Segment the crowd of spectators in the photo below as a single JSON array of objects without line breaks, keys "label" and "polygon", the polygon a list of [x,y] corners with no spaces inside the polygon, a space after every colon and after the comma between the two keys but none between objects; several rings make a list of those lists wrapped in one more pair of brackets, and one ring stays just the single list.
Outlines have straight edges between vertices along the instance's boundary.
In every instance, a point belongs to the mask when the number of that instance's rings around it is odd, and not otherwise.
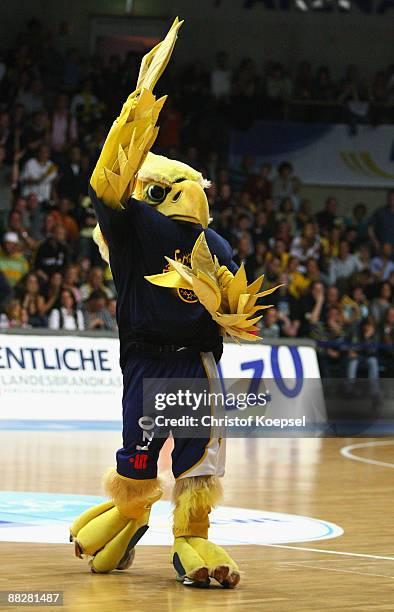
[{"label": "crowd of spectators", "polygon": [[200,62],[185,66],[174,74],[174,93],[178,93],[181,102],[189,103],[189,96],[201,92],[206,99],[220,105],[222,111],[227,108],[230,121],[241,128],[245,122],[250,122],[256,119],[294,119],[306,121],[332,122],[347,121],[353,127],[358,123],[388,123],[394,121],[394,64],[376,72],[372,79],[368,79],[361,73],[356,65],[348,65],[340,78],[334,79],[328,66],[314,66],[308,61],[302,61],[293,72],[279,62],[271,61],[260,67],[250,58],[245,58],[235,67],[230,66],[229,55],[224,51],[217,53],[215,66],[209,70]]},{"label": "crowd of spectators", "polygon": [[[248,61],[232,74],[227,67],[225,54],[219,54],[217,67],[209,73],[198,61],[178,76],[169,69],[164,88],[171,93],[162,114],[160,139],[156,148],[201,170],[213,183],[207,194],[213,219],[212,226],[232,244],[235,262],[244,264],[250,281],[264,273],[267,286],[283,285],[270,299],[274,307],[266,312],[260,328],[265,338],[311,337],[318,342],[320,366],[327,377],[346,370],[351,381],[366,367],[372,381],[380,374],[393,375],[394,351],[394,191],[387,193],[387,204],[369,214],[364,203],[356,203],[347,215],[341,215],[335,194],[327,198],[323,208],[315,214],[316,204],[302,197],[301,183],[290,164],[284,161],[277,169],[265,164],[260,167],[247,155],[239,168],[231,168],[219,147],[206,147],[212,128],[204,113],[205,100],[214,99],[227,104],[231,98],[250,96],[250,102],[262,88],[252,62]],[[87,191],[89,178],[104,141],[108,127],[135,79],[139,60],[131,54],[123,62],[114,56],[106,64],[99,57],[84,61],[75,49],[62,54],[50,47],[40,24],[32,21],[14,49],[0,56],[0,328],[44,327],[71,330],[116,330],[116,297],[110,270],[102,261],[91,237],[96,220]],[[276,100],[281,96],[343,96],[348,86],[333,87],[327,71],[320,69],[318,81],[313,79],[310,67],[303,66],[294,82],[275,64],[266,79],[266,93]],[[378,79],[382,100],[393,101],[394,73],[391,69]],[[193,130],[195,113],[202,115],[198,135]]]}]

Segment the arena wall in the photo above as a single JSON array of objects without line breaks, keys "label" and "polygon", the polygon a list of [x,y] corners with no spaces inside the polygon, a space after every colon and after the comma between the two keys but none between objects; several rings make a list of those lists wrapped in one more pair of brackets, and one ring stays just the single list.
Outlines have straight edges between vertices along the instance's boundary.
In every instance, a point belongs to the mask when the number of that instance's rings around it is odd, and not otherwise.
[{"label": "arena wall", "polygon": [[[40,19],[53,30],[57,42],[66,48],[76,45],[86,51],[91,50],[93,17],[98,15],[119,16],[130,19],[129,32],[133,31],[134,17],[163,18],[166,25],[177,14],[186,20],[187,36],[180,37],[175,62],[200,58],[211,64],[216,51],[223,49],[229,51],[232,63],[236,64],[241,58],[250,56],[260,65],[270,59],[279,60],[292,69],[303,59],[331,66],[335,79],[343,75],[344,66],[351,63],[363,65],[367,79],[376,72],[377,67],[386,67],[392,60],[394,49],[394,39],[392,35],[392,10],[388,9],[385,15],[374,14],[379,3],[373,0],[371,14],[362,13],[355,5],[349,14],[339,13],[335,2],[331,3],[333,13],[297,12],[289,2],[290,10],[282,10],[278,0],[272,0],[273,10],[267,10],[261,1],[249,9],[243,8],[245,0],[205,0],[198,2],[191,0],[135,0],[131,3],[124,0],[87,0],[83,3],[47,0],[29,0],[30,16]],[[0,16],[3,27],[1,47],[7,46],[26,23],[27,10],[23,3],[0,3]],[[61,21],[68,21],[70,34],[64,37],[59,35],[58,26]],[[113,35],[119,29],[115,19],[112,23]],[[125,12],[128,6],[132,8],[129,15]],[[163,29],[158,26],[158,35]]]}]

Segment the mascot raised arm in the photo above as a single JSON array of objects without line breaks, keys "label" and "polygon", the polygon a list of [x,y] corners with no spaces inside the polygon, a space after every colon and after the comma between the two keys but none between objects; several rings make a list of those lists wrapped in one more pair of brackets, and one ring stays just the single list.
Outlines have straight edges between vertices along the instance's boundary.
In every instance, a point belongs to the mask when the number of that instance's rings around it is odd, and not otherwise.
[{"label": "mascot raised arm", "polygon": [[[166,97],[156,100],[153,89],[169,60],[182,22],[176,19],[165,39],[143,58],[136,89],[128,98],[108,135],[90,182],[90,194],[98,220],[94,238],[103,257],[110,264],[118,296],[117,313],[120,342],[120,360],[123,376],[123,447],[116,453],[116,469],[111,469],[104,477],[105,490],[110,500],[84,512],[70,527],[77,557],[89,556],[91,570],[96,573],[127,569],[133,561],[135,546],[148,528],[151,507],[162,495],[157,469],[158,456],[165,440],[151,432],[147,439],[145,430],[140,426],[143,413],[143,379],[212,379],[217,377],[216,365],[222,354],[223,338],[226,334],[237,339],[256,340],[258,299],[271,291],[259,293],[262,279],[258,279],[248,286],[244,270],[233,263],[231,246],[209,227],[209,210],[204,189],[210,185],[200,173],[187,165],[149,152],[159,132],[156,124]],[[209,586],[211,578],[228,588],[236,586],[240,578],[238,567],[225,550],[208,540],[209,514],[222,497],[222,491],[219,479],[224,474],[224,439],[211,437],[204,439],[175,439],[171,466],[175,477],[172,560],[178,579],[186,585]]]}]

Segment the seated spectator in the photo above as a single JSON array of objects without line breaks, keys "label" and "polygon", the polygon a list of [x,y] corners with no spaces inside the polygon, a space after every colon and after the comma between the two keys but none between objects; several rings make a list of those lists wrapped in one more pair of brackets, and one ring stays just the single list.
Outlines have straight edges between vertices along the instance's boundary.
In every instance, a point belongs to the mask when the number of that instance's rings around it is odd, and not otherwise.
[{"label": "seated spectator", "polygon": [[317,260],[313,258],[308,258],[305,264],[305,277],[308,283],[308,287],[311,282],[318,281],[322,282],[324,285],[328,285],[328,277],[319,267]]},{"label": "seated spectator", "polygon": [[326,378],[342,376],[345,364],[345,357],[341,346],[346,339],[346,329],[340,308],[331,305],[326,312],[326,322],[324,326],[318,328],[315,326],[312,330],[311,337],[323,344],[318,353],[319,363],[322,376]]},{"label": "seated spectator", "polygon": [[266,258],[266,262],[268,263],[275,257],[279,258],[280,262],[280,272],[284,272],[287,268],[289,259],[289,254],[286,247],[286,243],[280,239],[276,239],[274,243],[272,251],[268,252]]},{"label": "seated spectator", "polygon": [[275,202],[278,204],[285,198],[293,196],[293,186],[292,177],[293,169],[292,165],[288,162],[284,162],[279,165],[278,170],[278,177],[274,182],[272,188],[272,196]]},{"label": "seated spectator", "polygon": [[29,228],[23,226],[23,216],[21,212],[15,208],[19,202],[25,202],[24,198],[19,198],[16,204],[9,214],[8,220],[7,231],[17,234],[23,250],[32,252],[35,248],[38,242],[31,236],[29,232]]},{"label": "seated spectator", "polygon": [[245,190],[250,193],[253,198],[258,201],[262,201],[267,198],[271,198],[272,187],[270,177],[271,168],[270,164],[265,163],[260,166],[257,174],[253,174],[249,175],[244,186]]},{"label": "seated spectator", "polygon": [[288,288],[288,276],[285,272],[279,275],[279,282],[282,286],[273,294],[270,300],[275,306],[278,314],[278,321],[280,328],[281,336],[290,337],[296,337],[300,326],[300,321],[298,301],[291,294]]},{"label": "seated spectator", "polygon": [[303,336],[312,337],[317,335],[316,331],[321,331],[324,324],[326,312],[325,303],[325,289],[323,283],[316,281],[312,282],[308,290],[301,300],[300,311],[303,315],[301,323],[301,335]]},{"label": "seated spectator", "polygon": [[380,248],[379,254],[372,259],[370,263],[370,270],[377,281],[384,281],[388,280],[391,274],[394,270],[394,262],[392,258],[393,252],[393,248],[391,243],[383,243]]},{"label": "seated spectator", "polygon": [[4,225],[7,217],[11,208],[12,198],[12,188],[17,179],[17,175],[10,166],[5,163],[6,153],[4,145],[0,145],[0,232]]},{"label": "seated spectator", "polygon": [[340,94],[338,100],[344,103],[345,115],[350,127],[350,133],[354,136],[357,132],[357,126],[361,123],[369,123],[371,118],[370,115],[370,94],[368,85],[365,81],[358,84],[350,81],[345,81],[342,92]]},{"label": "seated spectator", "polygon": [[[369,271],[370,266],[371,250],[368,244],[369,243],[362,243],[358,248],[356,252],[357,257],[361,267],[361,270],[367,270]],[[371,277],[373,279],[372,274]]]},{"label": "seated spectator", "polygon": [[276,216],[275,203],[272,198],[266,198],[263,202],[261,210],[266,213],[267,218],[267,222],[266,226],[271,236],[274,234],[277,227]]},{"label": "seated spectator", "polygon": [[295,80],[294,87],[294,97],[298,100],[307,100],[311,99],[312,95],[312,67],[310,63],[306,61],[304,61],[299,64]]},{"label": "seated spectator", "polygon": [[293,88],[293,84],[280,63],[274,63],[270,66],[266,84],[266,94],[269,105],[269,110],[272,117],[281,117],[284,103],[292,97]]},{"label": "seated spectator", "polygon": [[305,198],[300,201],[298,210],[296,214],[296,218],[297,228],[299,230],[307,223],[313,222],[313,218],[311,201]]},{"label": "seated spectator", "polygon": [[326,293],[326,304],[325,302],[326,309],[335,308],[340,308],[339,297],[340,299],[340,292],[337,286],[331,286],[327,288]]},{"label": "seated spectator", "polygon": [[272,287],[279,284],[279,278],[281,274],[281,262],[279,258],[275,256],[268,262],[266,262],[265,279],[267,281],[268,287]]},{"label": "seated spectator", "polygon": [[384,71],[379,71],[375,74],[372,86],[371,97],[372,101],[380,104],[384,104],[388,102],[389,98],[389,94],[387,86],[387,82]]},{"label": "seated spectator", "polygon": [[313,89],[313,99],[321,101],[330,101],[334,99],[335,95],[335,88],[332,82],[330,75],[329,69],[325,66],[320,66],[317,71],[317,75]]},{"label": "seated spectator", "polygon": [[251,220],[253,223],[253,217],[256,212],[257,208],[255,201],[253,200],[251,194],[247,191],[245,190],[240,193],[239,198],[239,202],[241,209],[251,216]]},{"label": "seated spectator", "polygon": [[54,181],[57,176],[57,166],[50,159],[50,152],[49,147],[45,145],[40,145],[37,156],[32,158],[27,161],[21,173],[20,179],[22,186],[22,194],[25,198],[32,193],[36,194],[37,198],[40,203],[48,203],[52,196],[52,189]]},{"label": "seated spectator", "polygon": [[22,307],[27,313],[29,326],[33,327],[46,327],[47,321],[45,314],[45,301],[43,295],[41,295],[39,281],[37,275],[30,273],[25,277],[21,297],[21,303]]},{"label": "seated spectator", "polygon": [[366,205],[362,203],[358,203],[353,207],[352,214],[352,218],[348,219],[346,222],[348,226],[352,227],[356,230],[357,238],[357,242],[360,243],[368,239],[368,226],[367,209]]},{"label": "seated spectator", "polygon": [[79,270],[78,266],[74,264],[69,264],[66,268],[64,272],[63,284],[63,288],[71,291],[74,297],[77,304],[80,304],[81,300],[81,294],[78,286],[79,284]]},{"label": "seated spectator", "polygon": [[369,315],[369,304],[361,286],[355,286],[349,293],[342,296],[340,303],[342,314],[346,325],[351,329],[358,324]]},{"label": "seated spectator", "polygon": [[63,283],[63,277],[60,271],[53,271],[50,276],[49,281],[46,285],[43,290],[44,303],[43,312],[46,315],[51,312],[52,309],[59,307],[60,301],[60,296]]},{"label": "seated spectator", "polygon": [[221,51],[216,54],[216,67],[211,71],[210,82],[210,88],[211,94],[216,101],[226,101],[230,95],[231,89],[231,72],[228,65],[228,57],[227,52]]},{"label": "seated spectator", "polygon": [[11,299],[13,295],[13,291],[4,273],[0,269],[0,312],[4,312],[4,311]]},{"label": "seated spectator", "polygon": [[327,264],[328,265],[331,259],[338,256],[339,250],[339,245],[342,235],[340,230],[338,227],[334,227],[328,234],[327,236],[321,238],[322,252],[324,257]]},{"label": "seated spectator", "polygon": [[331,285],[334,285],[341,280],[346,280],[354,274],[362,269],[362,265],[357,256],[350,253],[349,250],[349,243],[345,240],[340,240],[339,247],[338,257],[334,257],[330,262],[329,267],[329,281]]},{"label": "seated spectator", "polygon": [[9,285],[13,287],[17,284],[28,271],[29,267],[28,263],[22,252],[18,234],[14,232],[6,232],[3,237],[2,249],[0,251],[0,270],[4,275]]},{"label": "seated spectator", "polygon": [[117,303],[115,298],[112,298],[108,300],[107,308],[108,314],[109,315],[107,323],[108,325],[108,329],[113,331],[117,331],[118,328],[116,316],[116,307]]},{"label": "seated spectator", "polygon": [[77,250],[81,258],[89,260],[90,264],[96,266],[102,264],[102,260],[96,245],[93,240],[93,232],[97,222],[94,209],[88,196],[82,200],[80,210],[79,208],[80,224],[80,236]]},{"label": "seated spectator", "polygon": [[64,197],[59,200],[57,206],[57,210],[53,211],[53,215],[56,222],[60,224],[65,228],[66,234],[66,238],[67,242],[76,242],[79,238],[79,228],[77,223],[75,219],[71,213],[73,206],[72,202],[68,198]]},{"label": "seated spectator", "polygon": [[45,216],[45,212],[41,208],[41,206],[36,194],[32,193],[26,198],[26,207],[27,213],[29,220],[29,226],[30,234],[35,240],[42,241],[45,237],[46,233],[44,230]]},{"label": "seated spectator", "polygon": [[321,234],[327,236],[334,227],[338,225],[339,219],[337,215],[337,199],[331,196],[326,199],[326,200],[324,209],[319,212],[315,215]]},{"label": "seated spectator", "polygon": [[[246,234],[250,235],[253,223],[253,217],[249,214],[245,213],[241,213],[236,219],[235,224],[232,230],[232,234],[233,238],[231,242],[235,242],[239,240]],[[253,248],[251,244],[250,249],[253,253]]]},{"label": "seated spectator", "polygon": [[49,276],[54,272],[62,272],[68,263],[70,258],[70,252],[69,247],[66,242],[66,231],[63,225],[57,223],[54,227],[52,232],[48,234],[47,238],[39,245],[35,258],[34,266],[36,271],[44,280],[48,280]]},{"label": "seated spectator", "polygon": [[88,77],[83,83],[81,91],[74,96],[71,103],[71,113],[73,117],[76,117],[80,126],[85,134],[89,129],[93,129],[98,120],[100,119],[103,108],[98,99],[93,92],[93,81]]},{"label": "seated spectator", "polygon": [[[350,350],[348,354],[347,371],[347,376],[349,383],[349,390],[354,392],[354,386],[360,366],[366,364],[368,371],[368,377],[371,396],[376,400],[380,401],[381,393],[379,382],[379,375],[378,350],[379,336],[373,316],[369,316],[365,319],[363,319],[358,328],[357,332],[353,335],[352,340],[356,344],[356,348]],[[360,394],[363,394],[363,386],[360,390]]]},{"label": "seated spectator", "polygon": [[17,95],[16,100],[17,103],[23,105],[29,115],[35,113],[42,111],[44,109],[43,90],[43,85],[41,79],[34,79],[33,81],[29,82],[27,73],[22,73],[24,80],[23,84],[20,82],[20,89]]},{"label": "seated spectator", "polygon": [[67,94],[62,93],[57,96],[54,110],[51,119],[51,145],[53,150],[57,153],[61,153],[66,150],[67,146],[77,141],[78,135],[77,119],[72,116],[69,107],[69,100]]},{"label": "seated spectator", "polygon": [[390,306],[392,302],[392,294],[393,296],[392,288],[389,282],[386,281],[381,284],[379,290],[378,296],[372,301],[371,306],[371,314],[375,321],[382,321],[384,317],[386,312]]},{"label": "seated spectator", "polygon": [[287,272],[288,286],[289,292],[297,301],[303,295],[307,292],[308,288],[313,280],[311,281],[306,275],[299,271],[300,262],[298,258],[294,256],[290,256],[288,261]]},{"label": "seated spectator", "polygon": [[99,290],[94,290],[85,303],[84,308],[84,317],[86,329],[92,330],[96,329],[113,330],[113,318],[107,309],[108,298],[106,292]]},{"label": "seated spectator", "polygon": [[[21,217],[20,221],[22,226],[26,229],[30,229],[30,221],[31,221],[27,206],[27,199],[19,195],[14,201],[12,207],[12,211],[15,211],[19,213]],[[12,231],[17,231],[16,229]]]},{"label": "seated spectator", "polygon": [[55,308],[50,312],[48,324],[50,330],[54,330],[63,329],[71,331],[80,330],[80,331],[85,329],[84,317],[82,311],[77,306],[77,304],[73,294],[69,289],[62,289],[60,296],[60,304],[59,308]]},{"label": "seated spectator", "polygon": [[38,156],[40,147],[46,145],[49,126],[47,113],[41,111],[34,114],[23,130],[20,137],[20,149],[25,150],[26,152],[25,159],[33,158]]},{"label": "seated spectator", "polygon": [[6,310],[7,320],[7,326],[10,328],[19,328],[23,329],[29,327],[28,320],[28,315],[25,309],[23,309],[19,299],[12,299],[8,306]]},{"label": "seated spectator", "polygon": [[281,334],[278,311],[274,308],[270,308],[264,312],[263,317],[259,323],[260,333],[263,337],[267,339],[272,338],[279,338]]},{"label": "seated spectator", "polygon": [[228,208],[234,209],[235,203],[232,193],[232,189],[228,183],[222,183],[219,188],[219,194],[214,204],[214,210],[217,210],[219,213]]},{"label": "seated spectator", "polygon": [[386,205],[375,210],[369,221],[369,235],[377,252],[379,252],[380,246],[385,243],[390,243],[394,248],[394,188],[388,192]]},{"label": "seated spectator", "polygon": [[266,266],[266,256],[268,251],[267,244],[262,241],[257,243],[255,246],[254,259],[254,275],[256,278],[261,276],[265,272]]},{"label": "seated spectator", "polygon": [[268,219],[267,214],[264,210],[260,210],[257,214],[254,220],[253,226],[251,229],[254,242],[256,243],[264,241],[268,243],[268,241],[271,237],[271,233],[268,227]]},{"label": "seated spectator", "polygon": [[244,265],[247,278],[254,278],[255,261],[254,254],[254,249],[253,242],[251,236],[248,232],[243,232],[236,245],[233,259],[238,266],[242,264]]},{"label": "seated spectator", "polygon": [[84,157],[79,146],[72,146],[66,158],[59,168],[59,178],[57,188],[57,192],[60,198],[67,198],[78,205],[82,197],[87,195],[87,186],[89,183],[89,175],[90,167],[86,168],[84,164]]},{"label": "seated spectator", "polygon": [[298,211],[302,200],[301,196],[302,186],[301,180],[296,176],[292,176],[292,194],[290,198],[292,202],[294,211]]},{"label": "seated spectator", "polygon": [[294,206],[291,198],[287,197],[282,200],[280,204],[279,211],[276,215],[277,222],[283,221],[287,223],[289,227],[291,235],[293,235],[296,233],[297,229],[296,215],[294,211]]},{"label": "seated spectator", "polygon": [[89,273],[88,281],[80,286],[80,293],[82,301],[88,300],[91,294],[99,292],[103,293],[110,300],[113,296],[111,290],[105,286],[104,281],[104,276],[103,269],[96,266],[91,269]]},{"label": "seated spectator", "polygon": [[394,374],[394,305],[392,305],[386,310],[381,327],[381,338],[383,346],[381,353],[381,359],[386,371],[385,376],[393,378]]},{"label": "seated spectator", "polygon": [[305,271],[305,264],[308,258],[312,258],[319,259],[321,254],[321,242],[320,237],[314,224],[308,221],[304,226],[299,235],[295,236],[290,247],[290,255],[297,257],[300,262],[300,271]]}]

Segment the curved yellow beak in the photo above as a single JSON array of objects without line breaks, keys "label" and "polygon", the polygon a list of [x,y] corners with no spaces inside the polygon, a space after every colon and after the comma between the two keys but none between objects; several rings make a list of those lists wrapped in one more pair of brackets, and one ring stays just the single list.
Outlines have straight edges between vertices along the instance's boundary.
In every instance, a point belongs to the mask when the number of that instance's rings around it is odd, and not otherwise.
[{"label": "curved yellow beak", "polygon": [[171,218],[182,221],[200,224],[204,228],[208,227],[209,219],[209,208],[207,198],[203,189],[197,182],[190,180],[185,180],[173,184],[171,190],[167,195],[165,199],[157,208],[161,213]]}]

